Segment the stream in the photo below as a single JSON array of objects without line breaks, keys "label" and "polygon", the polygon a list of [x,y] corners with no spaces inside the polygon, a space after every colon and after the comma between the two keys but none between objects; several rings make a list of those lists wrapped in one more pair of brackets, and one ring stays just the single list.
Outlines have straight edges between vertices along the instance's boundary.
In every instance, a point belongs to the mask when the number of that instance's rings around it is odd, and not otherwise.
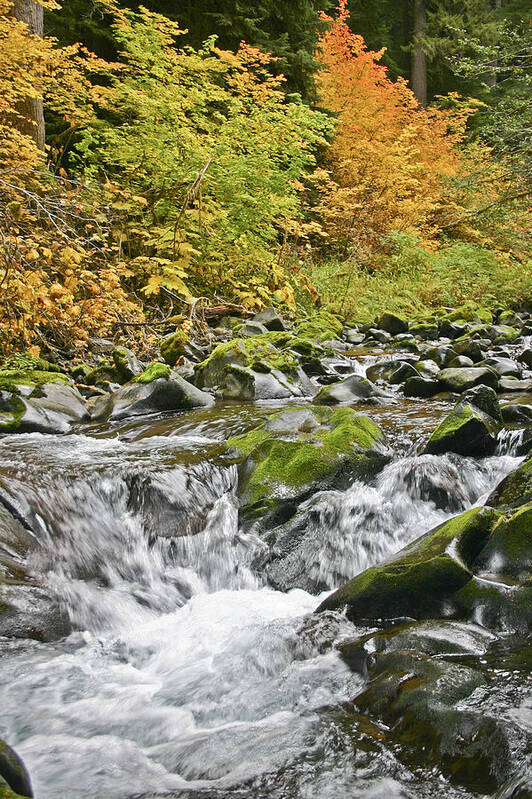
[{"label": "stream", "polygon": [[[301,506],[310,534],[298,555],[310,576],[325,589],[317,596],[300,589],[276,591],[255,566],[265,545],[253,527],[239,527],[236,465],[219,453],[219,443],[254,426],[261,418],[287,403],[239,404],[226,402],[209,409],[103,424],[80,425],[67,435],[20,434],[0,436],[0,485],[5,498],[29,531],[26,589],[17,593],[19,615],[31,633],[0,638],[0,734],[17,750],[29,770],[37,799],[219,798],[336,799],[343,797],[402,799],[479,796],[475,790],[451,785],[437,767],[407,764],[383,731],[350,712],[350,704],[364,682],[340,657],[336,645],[355,636],[358,630],[341,614],[311,615],[323,599],[341,583],[382,560],[440,522],[483,502],[501,479],[519,464],[513,436],[501,436],[497,454],[484,459],[420,454],[422,444],[453,403],[446,400],[401,400],[393,406],[356,406],[383,427],[395,456],[371,482],[356,481],[344,490],[321,491]],[[488,704],[502,703],[513,724],[531,734],[532,704],[518,666],[514,675],[498,676]],[[360,375],[373,357],[352,365]]]}]

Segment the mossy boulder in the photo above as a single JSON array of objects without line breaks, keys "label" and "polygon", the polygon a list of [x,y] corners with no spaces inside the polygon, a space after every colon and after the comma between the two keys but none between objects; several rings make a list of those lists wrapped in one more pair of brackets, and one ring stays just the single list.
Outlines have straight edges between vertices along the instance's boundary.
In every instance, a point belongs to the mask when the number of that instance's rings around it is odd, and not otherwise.
[{"label": "mossy boulder", "polygon": [[95,402],[91,415],[93,420],[103,421],[108,420],[119,420],[134,416],[191,409],[197,407],[211,407],[215,402],[211,395],[200,390],[176,373],[171,371],[169,365],[154,363],[135,379],[119,389],[108,397],[103,397]]},{"label": "mossy boulder", "polygon": [[439,335],[439,328],[437,323],[433,322],[419,322],[410,324],[409,328],[409,332],[417,338],[425,341],[438,339]]},{"label": "mossy boulder", "polygon": [[385,312],[376,319],[375,324],[376,327],[389,333],[395,335],[408,332],[409,327],[408,322],[397,315],[390,312]]},{"label": "mossy boulder", "polygon": [[472,580],[456,593],[453,598],[453,607],[456,615],[474,621],[491,630],[510,632],[528,635],[532,630],[532,577],[520,582],[513,580],[505,581],[500,577],[495,580],[493,578],[487,579],[482,576],[474,576]]},{"label": "mossy boulder", "polygon": [[298,325],[296,331],[298,336],[308,339],[320,342],[327,341],[331,341],[340,337],[343,330],[343,324],[337,316],[327,311],[320,311],[304,320]]},{"label": "mossy boulder", "polygon": [[301,368],[300,355],[303,347],[309,358],[313,348],[312,343],[294,336],[286,332],[271,332],[248,338],[238,338],[218,345],[207,359],[198,365],[195,370],[195,383],[200,388],[215,388],[220,396],[225,399],[240,399],[244,400],[286,398],[293,396],[311,396],[315,390]]},{"label": "mossy boulder", "polygon": [[487,501],[488,505],[498,508],[517,508],[532,502],[532,456],[503,479],[490,495]]},{"label": "mossy boulder", "polygon": [[400,650],[376,655],[369,673],[370,681],[366,689],[355,698],[354,703],[359,711],[384,721],[389,731],[388,736],[399,756],[411,766],[426,768],[433,764],[447,776],[450,782],[478,793],[491,795],[515,773],[513,750],[513,728],[502,719],[463,706],[477,689],[486,689],[487,683],[483,675],[477,670],[461,664],[438,660],[416,652]]},{"label": "mossy boulder", "polygon": [[26,432],[58,433],[67,431],[73,423],[87,419],[89,415],[85,401],[67,376],[56,372],[26,371],[11,369],[0,371],[0,432],[13,433]]},{"label": "mossy boulder", "polygon": [[490,367],[467,367],[465,368],[447,368],[440,371],[436,377],[441,383],[443,388],[452,392],[460,394],[477,385],[485,385],[494,389],[498,389],[499,377]]},{"label": "mossy boulder", "polygon": [[228,440],[228,444],[248,456],[241,473],[239,491],[243,515],[250,520],[274,512],[287,505],[293,506],[294,512],[298,501],[320,489],[338,487],[358,477],[374,475],[390,457],[383,434],[375,423],[366,416],[357,416],[351,408],[336,409],[307,407],[275,413],[259,427],[243,435]]},{"label": "mossy boulder", "polygon": [[403,391],[406,397],[429,398],[441,392],[442,388],[440,383],[436,380],[426,378],[419,376],[414,376],[406,379],[403,386]]},{"label": "mossy boulder", "polygon": [[472,579],[471,566],[485,544],[496,521],[500,518],[500,514],[494,509],[475,508],[437,527],[412,543],[383,564],[367,570],[342,586],[320,605],[318,612],[346,608],[350,620],[403,617],[424,618],[441,615],[455,593]]},{"label": "mossy boulder", "polygon": [[495,526],[486,544],[476,559],[473,565],[476,573],[486,573],[490,575],[500,575],[518,580],[528,578],[532,573],[532,502],[520,508],[508,518],[502,517]]},{"label": "mossy boulder", "polygon": [[430,437],[425,450],[429,454],[436,455],[451,452],[463,455],[480,456],[486,456],[491,454],[495,451],[498,433],[502,426],[499,421],[486,413],[471,402],[465,401],[460,401],[453,410],[438,426]]},{"label": "mossy boulder", "polygon": [[[33,797],[33,793],[30,778],[22,760],[14,750],[4,741],[0,738],[0,798],[4,790],[4,797],[16,796]],[[1,785],[3,780],[4,786]]]},{"label": "mossy boulder", "polygon": [[345,379],[322,387],[316,395],[314,399],[314,404],[323,405],[352,404],[357,402],[378,401],[385,399],[391,398],[391,396],[378,388],[369,380],[359,375],[352,375]]},{"label": "mossy boulder", "polygon": [[160,344],[160,352],[163,359],[168,365],[173,366],[177,363],[179,359],[185,355],[186,346],[189,342],[189,334],[181,328],[163,339]]},{"label": "mossy boulder", "polygon": [[465,304],[447,313],[444,318],[451,322],[459,321],[460,320],[468,322],[478,322],[491,323],[493,320],[493,315],[491,311],[487,309],[478,308],[472,304]]}]

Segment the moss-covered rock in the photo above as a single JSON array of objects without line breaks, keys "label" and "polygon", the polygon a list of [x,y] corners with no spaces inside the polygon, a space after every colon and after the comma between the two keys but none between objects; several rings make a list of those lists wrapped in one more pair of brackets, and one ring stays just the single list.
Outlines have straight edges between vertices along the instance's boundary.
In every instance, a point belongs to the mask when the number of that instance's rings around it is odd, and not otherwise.
[{"label": "moss-covered rock", "polygon": [[132,416],[147,415],[155,413],[187,410],[197,407],[210,407],[215,403],[211,395],[200,390],[176,373],[172,373],[167,365],[154,363],[143,373],[108,397],[103,397],[94,404],[91,417],[99,421],[124,419]]},{"label": "moss-covered rock", "polygon": [[319,390],[314,399],[314,403],[320,405],[326,405],[349,404],[371,400],[378,400],[391,398],[391,396],[378,388],[369,380],[359,375],[352,375],[341,381],[324,386]]},{"label": "moss-covered rock", "polygon": [[[70,385],[72,381],[65,375],[58,372],[36,370],[6,369],[0,371],[0,391],[7,391],[27,396],[30,394],[37,396],[43,385],[48,384],[58,383]],[[32,391],[28,392],[23,389],[28,387],[32,387]]]},{"label": "moss-covered rock", "polygon": [[523,506],[516,512],[508,518],[504,517],[499,520],[484,547],[474,562],[474,571],[493,575],[502,575],[506,577],[517,579],[525,579],[532,574],[532,503]]},{"label": "moss-covered rock", "polygon": [[346,607],[349,619],[413,616],[413,618],[425,618],[442,613],[444,608],[454,594],[472,579],[471,565],[485,544],[495,523],[501,515],[493,509],[475,508],[437,527],[402,550],[384,564],[367,570],[339,588],[319,606],[318,612]]},{"label": "moss-covered rock", "polygon": [[429,398],[441,392],[442,388],[440,383],[437,380],[425,378],[420,376],[414,376],[406,379],[403,386],[403,391],[406,397]]},{"label": "moss-covered rock", "polygon": [[438,324],[431,322],[417,322],[419,323],[414,323],[409,326],[409,332],[417,338],[424,340],[436,340],[439,336],[439,329]]},{"label": "moss-covered rock", "polygon": [[408,332],[409,327],[408,322],[404,319],[390,312],[385,312],[376,319],[375,324],[376,327],[389,333],[395,335]]},{"label": "moss-covered rock", "polygon": [[495,451],[498,433],[501,427],[501,423],[471,403],[467,402],[459,402],[455,408],[438,426],[429,439],[425,451],[429,454],[442,454],[448,452],[453,452],[464,455],[481,456],[490,455]]},{"label": "moss-covered rock", "polygon": [[[30,778],[22,760],[12,748],[4,741],[0,738],[0,776],[11,791],[13,796],[33,797],[33,793]],[[3,790],[6,797],[10,796],[10,792],[5,790],[0,783],[0,798]]]},{"label": "moss-covered rock", "polygon": [[489,367],[467,367],[465,368],[449,368],[441,370],[438,374],[437,378],[445,389],[460,394],[477,385],[485,385],[497,390],[499,382],[499,376]]},{"label": "moss-covered rock", "polygon": [[493,320],[493,315],[491,310],[479,308],[472,304],[465,304],[446,314],[444,318],[451,322],[458,321],[491,323]]},{"label": "moss-covered rock", "polygon": [[[67,378],[63,374],[35,372],[10,377],[13,382],[6,381],[4,385],[11,385],[10,390],[0,390],[0,432],[12,433],[21,432],[26,433],[31,432],[56,433],[68,431],[71,424],[88,418],[88,412],[85,400]],[[33,381],[28,378],[33,376]]]},{"label": "moss-covered rock", "polygon": [[[389,457],[382,432],[369,418],[356,415],[350,407],[333,410],[329,408],[302,408],[274,413],[264,424],[248,433],[228,440],[228,444],[247,455],[248,459],[242,472],[239,490],[243,512],[246,518],[256,518],[280,508],[283,504],[308,495],[319,488],[334,487],[356,477],[373,474],[380,469]],[[283,424],[288,419],[290,430]]]},{"label": "moss-covered rock", "polygon": [[487,504],[497,508],[517,508],[532,502],[532,456],[503,479],[488,498]]},{"label": "moss-covered rock", "polygon": [[304,338],[320,342],[332,340],[340,338],[343,329],[343,325],[339,318],[330,312],[325,311],[321,311],[303,320],[297,327],[297,335]]},{"label": "moss-covered rock", "polygon": [[189,342],[189,334],[184,330],[180,329],[163,339],[160,344],[160,352],[163,359],[168,365],[173,366],[177,363],[180,358],[184,356],[186,347]]}]

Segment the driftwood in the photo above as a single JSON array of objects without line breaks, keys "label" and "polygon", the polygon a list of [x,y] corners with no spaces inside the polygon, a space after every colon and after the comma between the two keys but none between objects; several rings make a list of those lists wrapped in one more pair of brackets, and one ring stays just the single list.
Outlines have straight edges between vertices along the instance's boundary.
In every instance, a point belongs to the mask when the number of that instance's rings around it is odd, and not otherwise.
[{"label": "driftwood", "polygon": [[248,317],[254,315],[254,312],[247,309],[242,306],[229,303],[204,307],[203,307],[201,313],[207,319],[211,319],[231,315],[241,317]]}]

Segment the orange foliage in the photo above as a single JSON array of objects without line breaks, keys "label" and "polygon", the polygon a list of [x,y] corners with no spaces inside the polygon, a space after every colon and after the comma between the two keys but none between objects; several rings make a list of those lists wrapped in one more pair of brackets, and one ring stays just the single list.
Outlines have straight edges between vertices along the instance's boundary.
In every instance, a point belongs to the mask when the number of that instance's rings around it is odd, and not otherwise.
[{"label": "orange foliage", "polygon": [[323,198],[318,211],[331,238],[347,252],[354,247],[360,256],[378,246],[382,236],[391,231],[414,232],[426,240],[437,236],[439,215],[450,200],[446,193],[446,179],[457,176],[461,168],[461,158],[457,146],[463,137],[468,116],[474,111],[473,107],[460,104],[457,97],[453,97],[455,110],[447,111],[420,108],[414,95],[402,78],[391,82],[384,66],[379,63],[385,50],[376,52],[367,49],[362,37],[352,32],[347,23],[349,14],[346,0],[339,0],[337,18],[323,16],[330,26],[320,39],[319,59],[322,67],[318,80],[322,104],[338,116],[336,135],[328,153],[328,171],[317,175]]}]

